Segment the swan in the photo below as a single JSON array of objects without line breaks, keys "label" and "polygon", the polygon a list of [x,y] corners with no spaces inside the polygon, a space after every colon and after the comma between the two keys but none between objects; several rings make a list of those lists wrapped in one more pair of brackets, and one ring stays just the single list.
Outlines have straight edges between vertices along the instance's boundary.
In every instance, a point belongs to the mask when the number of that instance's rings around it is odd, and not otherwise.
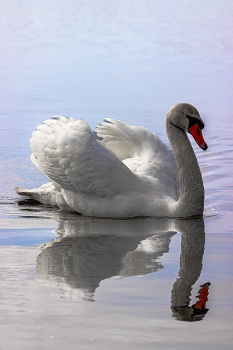
[{"label": "swan", "polygon": [[50,182],[38,188],[30,190],[18,187],[14,188],[18,194],[30,197],[44,204],[55,205],[62,210],[75,211],[86,216],[123,218],[132,217],[188,217],[203,214],[204,204],[204,188],[200,169],[194,152],[186,133],[190,133],[202,149],[206,151],[207,147],[202,135],[204,124],[196,108],[186,103],[180,103],[173,106],[166,115],[165,123],[167,135],[173,151],[179,175],[180,193],[178,197],[175,173],[167,148],[157,136],[142,126],[134,126],[126,124],[120,121],[108,118],[96,128],[95,132],[101,141],[96,140],[87,123],[81,119],[77,120],[71,117],[55,116],[39,125],[32,135],[30,142],[32,153],[30,158],[33,164],[47,176]]}]

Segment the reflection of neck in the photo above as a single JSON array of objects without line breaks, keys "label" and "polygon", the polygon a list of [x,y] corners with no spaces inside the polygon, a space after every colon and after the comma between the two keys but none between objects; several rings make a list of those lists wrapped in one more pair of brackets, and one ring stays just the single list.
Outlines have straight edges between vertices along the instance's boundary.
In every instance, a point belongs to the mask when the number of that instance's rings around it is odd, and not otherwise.
[{"label": "reflection of neck", "polygon": [[180,196],[179,201],[175,203],[171,213],[173,217],[179,217],[197,215],[203,213],[204,203],[204,190],[202,178],[200,170],[195,154],[185,131],[175,126],[170,122],[169,118],[166,118],[166,131],[173,151],[177,166],[179,174],[180,192]]},{"label": "reflection of neck", "polygon": [[[205,234],[204,231],[204,219],[192,219],[194,220],[189,220],[191,225],[193,221],[193,225],[189,227],[195,229],[188,232],[182,231],[183,228],[181,227],[181,248],[180,263],[180,268],[177,279],[173,285],[171,296],[171,308],[188,306],[190,300],[190,296],[192,288],[192,286],[197,280],[200,275],[202,268],[202,262],[204,251]],[[183,223],[180,220],[181,225],[182,227]]]}]

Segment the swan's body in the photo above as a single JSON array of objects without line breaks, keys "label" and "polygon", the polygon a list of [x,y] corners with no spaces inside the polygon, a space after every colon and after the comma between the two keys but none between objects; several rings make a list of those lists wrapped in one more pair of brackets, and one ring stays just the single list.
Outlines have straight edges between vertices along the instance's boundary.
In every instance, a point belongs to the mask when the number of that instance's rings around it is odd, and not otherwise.
[{"label": "swan's body", "polygon": [[[52,181],[36,189],[28,190],[20,188],[15,188],[19,194],[26,195],[46,204],[56,205],[63,210],[72,210],[87,216],[110,217],[124,217],[147,216],[159,217],[163,216],[172,217],[184,217],[202,214],[204,206],[204,191],[202,179],[197,160],[185,131],[190,131],[190,127],[204,127],[198,112],[194,107],[188,104],[179,104],[172,107],[166,117],[166,129],[174,154],[179,172],[180,190],[180,196],[178,200],[175,174],[166,147],[157,136],[142,127],[128,125],[119,121],[110,119],[98,126],[96,130],[98,136],[104,140],[99,142],[95,139],[88,125],[82,120],[78,120],[68,117],[54,117],[37,127],[30,141],[32,150],[31,161]],[[195,139],[203,149],[207,148],[203,141]]]}]

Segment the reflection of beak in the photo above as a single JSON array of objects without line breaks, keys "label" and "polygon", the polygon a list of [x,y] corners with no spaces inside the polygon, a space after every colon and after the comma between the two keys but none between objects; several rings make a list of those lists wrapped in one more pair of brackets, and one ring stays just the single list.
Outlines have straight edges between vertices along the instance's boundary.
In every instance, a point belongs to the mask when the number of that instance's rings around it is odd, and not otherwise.
[{"label": "reflection of beak", "polygon": [[197,123],[196,125],[195,123],[195,125],[189,128],[189,131],[192,135],[199,146],[204,150],[206,150],[208,147],[203,138],[201,129],[200,128]]}]

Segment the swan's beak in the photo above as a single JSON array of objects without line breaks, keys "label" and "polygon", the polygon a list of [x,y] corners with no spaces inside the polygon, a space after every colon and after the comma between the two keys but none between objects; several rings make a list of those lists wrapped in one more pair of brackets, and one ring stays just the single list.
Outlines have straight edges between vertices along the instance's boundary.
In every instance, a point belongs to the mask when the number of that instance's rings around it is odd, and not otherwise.
[{"label": "swan's beak", "polygon": [[195,125],[189,128],[189,131],[192,135],[199,146],[204,150],[206,150],[208,147],[203,138],[201,129],[200,128],[197,123],[196,125],[195,123]]}]

